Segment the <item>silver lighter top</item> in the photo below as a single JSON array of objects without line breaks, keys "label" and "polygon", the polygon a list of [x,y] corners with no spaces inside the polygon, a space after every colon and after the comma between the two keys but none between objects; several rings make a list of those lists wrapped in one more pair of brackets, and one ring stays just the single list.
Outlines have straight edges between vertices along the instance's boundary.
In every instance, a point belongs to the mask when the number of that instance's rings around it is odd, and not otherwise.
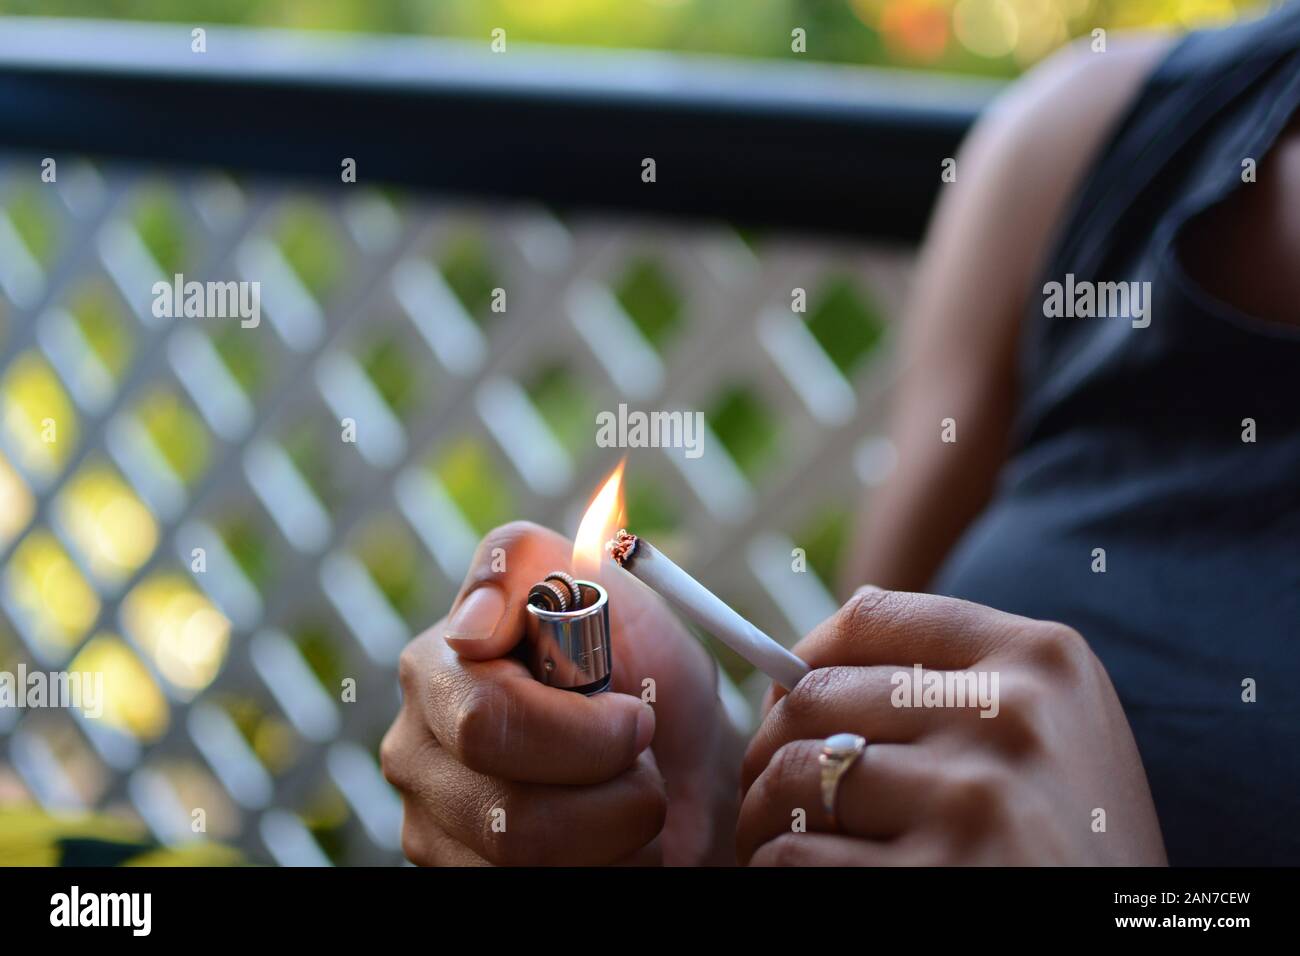
[{"label": "silver lighter top", "polygon": [[612,671],[608,599],[607,591],[594,582],[576,580],[556,572],[532,589],[526,609],[526,661],[535,678],[548,685],[587,694],[595,694],[608,688]]}]

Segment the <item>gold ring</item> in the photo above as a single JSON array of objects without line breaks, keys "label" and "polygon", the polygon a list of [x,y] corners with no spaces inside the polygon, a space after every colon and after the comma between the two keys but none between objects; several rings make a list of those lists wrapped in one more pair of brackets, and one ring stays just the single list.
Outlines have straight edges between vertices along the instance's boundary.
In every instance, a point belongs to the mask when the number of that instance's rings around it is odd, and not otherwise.
[{"label": "gold ring", "polygon": [[835,810],[837,792],[841,781],[844,776],[865,750],[868,742],[864,737],[849,733],[839,733],[827,738],[823,741],[819,762],[821,767],[821,793],[823,808],[833,828],[838,829]]}]

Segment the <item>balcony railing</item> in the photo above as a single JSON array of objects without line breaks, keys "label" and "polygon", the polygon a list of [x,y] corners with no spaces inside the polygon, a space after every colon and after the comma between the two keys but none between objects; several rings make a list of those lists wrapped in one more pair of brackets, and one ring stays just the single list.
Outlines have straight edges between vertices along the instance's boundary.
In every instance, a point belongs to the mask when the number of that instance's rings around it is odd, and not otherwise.
[{"label": "balcony railing", "polygon": [[[993,88],[882,72],[699,60],[645,54],[475,49],[428,40],[328,38],[209,28],[206,53],[191,52],[191,27],[0,19],[0,668],[104,670],[108,705],[99,720],[69,710],[0,711],[0,791],[56,809],[110,809],[136,815],[167,843],[193,839],[194,810],[203,809],[207,835],[279,863],[397,862],[400,806],[378,772],[377,745],[398,706],[394,664],[404,641],[447,609],[479,534],[500,521],[523,516],[571,531],[588,494],[614,461],[593,443],[595,412],[629,407],[703,409],[709,427],[701,459],[663,448],[631,453],[629,515],[768,631],[792,641],[835,607],[829,587],[848,515],[890,468],[893,450],[879,429],[893,374],[892,344],[915,242],[940,184],[940,168]],[[153,286],[180,273],[187,281],[260,282],[263,320],[156,318]],[[743,724],[762,681],[722,654],[734,719]],[[793,549],[804,548],[810,571],[792,570]],[[356,161],[357,183],[341,181],[346,159]],[[807,312],[792,310],[796,289],[806,290]]]}]

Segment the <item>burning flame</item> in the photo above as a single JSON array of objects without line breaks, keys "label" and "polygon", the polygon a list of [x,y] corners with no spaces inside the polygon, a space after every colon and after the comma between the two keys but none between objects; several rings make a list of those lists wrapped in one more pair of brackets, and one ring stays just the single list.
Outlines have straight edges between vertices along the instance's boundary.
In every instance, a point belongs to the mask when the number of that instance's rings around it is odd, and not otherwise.
[{"label": "burning flame", "polygon": [[576,577],[598,581],[605,556],[604,545],[625,522],[625,516],[622,483],[625,461],[623,459],[606,479],[589,506],[582,519],[575,537],[572,558],[572,567]]}]

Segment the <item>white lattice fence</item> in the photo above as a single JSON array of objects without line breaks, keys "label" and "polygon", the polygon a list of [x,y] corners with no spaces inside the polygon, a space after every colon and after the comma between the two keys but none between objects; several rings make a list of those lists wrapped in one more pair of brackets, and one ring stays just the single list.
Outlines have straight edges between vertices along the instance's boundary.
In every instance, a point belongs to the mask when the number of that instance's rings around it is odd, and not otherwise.
[{"label": "white lattice fence", "polygon": [[[137,815],[165,842],[190,840],[193,808],[206,809],[208,834],[280,863],[397,862],[400,806],[378,772],[376,748],[398,705],[394,663],[405,640],[445,611],[480,533],[496,521],[524,516],[571,532],[589,494],[616,459],[595,444],[595,412],[618,407],[704,409],[711,427],[698,460],[671,449],[631,450],[629,519],[775,636],[791,640],[835,607],[825,585],[847,513],[890,466],[892,451],[878,434],[908,253],[771,237],[744,239],[729,227],[680,227],[583,218],[562,221],[544,210],[465,207],[349,186],[318,194],[209,174],[176,175],[60,161],[57,183],[41,183],[38,157],[12,157],[0,173],[0,669],[103,669],[108,703],[100,720],[70,710],[0,710],[0,798]],[[260,281],[264,317],[256,329],[234,319],[155,319],[152,285],[180,271],[187,280]],[[733,696],[738,718],[760,690],[744,668],[724,659],[741,692]],[[794,574],[790,550],[807,547],[814,571]],[[808,315],[791,312],[792,288],[808,290]],[[356,421],[356,443],[342,441],[344,418]],[[356,702],[340,699],[344,680],[356,681]],[[492,311],[492,289],[505,291],[505,312]]]}]

